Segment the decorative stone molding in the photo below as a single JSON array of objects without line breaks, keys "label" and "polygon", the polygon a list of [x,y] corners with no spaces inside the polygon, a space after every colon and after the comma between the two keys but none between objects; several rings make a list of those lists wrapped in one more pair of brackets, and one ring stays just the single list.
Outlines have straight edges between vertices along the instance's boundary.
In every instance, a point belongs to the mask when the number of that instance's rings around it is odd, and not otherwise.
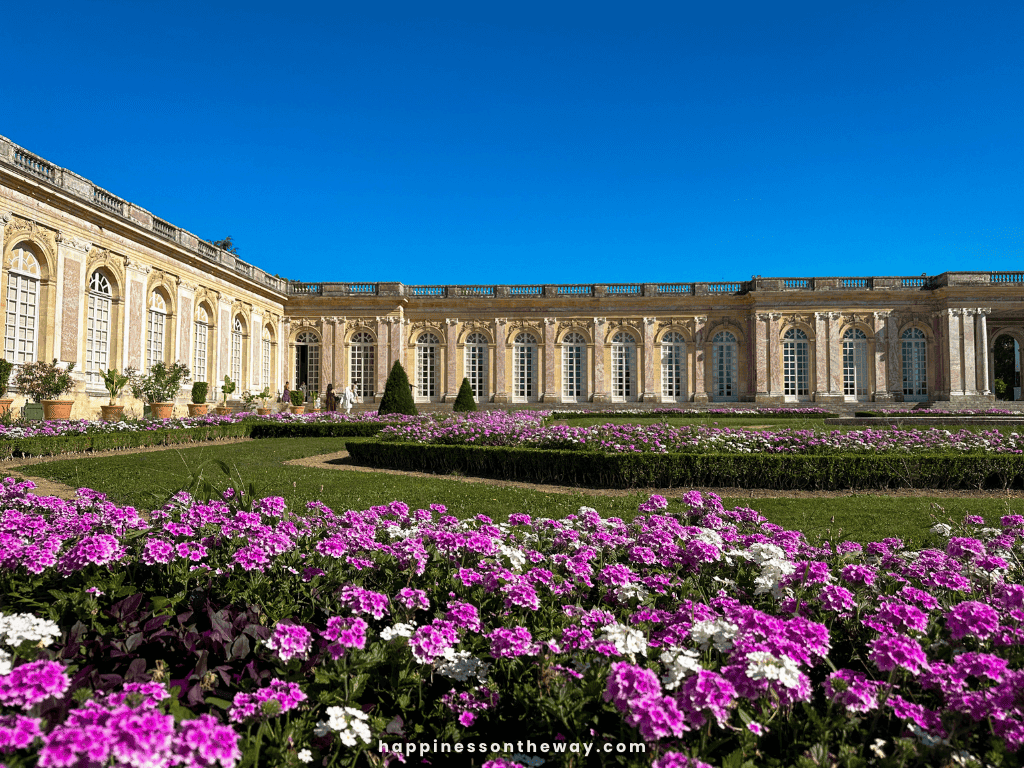
[{"label": "decorative stone molding", "polygon": [[65,234],[63,231],[58,230],[55,235],[55,241],[60,245],[84,253],[88,253],[92,247],[91,243],[81,238]]}]

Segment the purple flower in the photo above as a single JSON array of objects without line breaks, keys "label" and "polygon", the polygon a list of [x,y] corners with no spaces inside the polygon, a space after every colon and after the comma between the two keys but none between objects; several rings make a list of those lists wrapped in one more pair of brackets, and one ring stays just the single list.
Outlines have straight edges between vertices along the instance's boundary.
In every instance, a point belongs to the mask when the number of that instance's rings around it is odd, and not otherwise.
[{"label": "purple flower", "polygon": [[429,609],[429,602],[425,591],[416,589],[404,588],[399,591],[395,599],[407,608],[411,610],[418,608],[425,610]]},{"label": "purple flower", "polygon": [[7,753],[20,749],[24,749],[30,746],[35,739],[42,736],[39,719],[16,715],[0,716],[0,752]]},{"label": "purple flower", "polygon": [[62,664],[55,661],[41,660],[15,666],[11,672],[0,677],[0,704],[11,707],[20,707],[26,710],[49,697],[62,695],[71,684]]},{"label": "purple flower", "polygon": [[540,647],[535,645],[531,634],[526,627],[519,626],[511,628],[499,628],[494,630],[486,636],[491,642],[490,652],[493,657],[498,658],[513,657],[536,654]]},{"label": "purple flower", "polygon": [[877,573],[876,569],[870,566],[857,564],[852,564],[844,567],[841,572],[841,576],[844,581],[853,584],[861,584],[865,586],[869,586],[873,585],[877,577]]},{"label": "purple flower", "polygon": [[869,643],[869,658],[880,671],[889,671],[899,666],[915,674],[921,670],[929,668],[926,655],[918,642],[908,637],[900,635],[885,635]]},{"label": "purple flower", "polygon": [[272,650],[276,650],[280,659],[286,662],[294,658],[305,659],[312,645],[312,636],[308,629],[301,625],[286,623],[279,623],[275,628],[273,635],[267,642],[267,646]]},{"label": "purple flower", "polygon": [[386,595],[359,587],[351,586],[343,586],[338,599],[341,604],[350,608],[353,613],[371,615],[376,619],[381,619],[388,611],[388,599]]},{"label": "purple flower", "polygon": [[844,706],[848,712],[864,713],[878,708],[878,694],[883,687],[881,683],[869,680],[860,673],[850,670],[843,669],[831,674],[823,685],[829,699]]},{"label": "purple flower", "polygon": [[435,619],[431,625],[422,626],[416,629],[409,641],[409,646],[416,661],[422,664],[430,664],[436,659],[441,657],[458,642],[458,634],[454,624],[447,621]]},{"label": "purple flower", "polygon": [[964,601],[953,607],[951,611],[946,614],[946,624],[952,640],[959,640],[967,636],[973,636],[984,639],[992,635],[999,628],[999,614],[987,604],[975,601]]},{"label": "purple flower", "polygon": [[[272,716],[278,716],[296,708],[301,702],[306,700],[307,696],[302,692],[297,683],[284,681],[274,678],[269,685],[251,694],[240,692],[235,695],[232,707],[229,711],[229,721],[234,722],[242,722],[249,717]],[[268,706],[269,702],[274,702],[275,706]]]}]

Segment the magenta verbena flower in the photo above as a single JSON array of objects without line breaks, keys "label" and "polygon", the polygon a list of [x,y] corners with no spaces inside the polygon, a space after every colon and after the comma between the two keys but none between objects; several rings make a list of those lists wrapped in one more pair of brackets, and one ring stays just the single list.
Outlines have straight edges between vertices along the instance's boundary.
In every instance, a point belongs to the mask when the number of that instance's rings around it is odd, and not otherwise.
[{"label": "magenta verbena flower", "polygon": [[422,664],[430,664],[436,659],[445,655],[446,651],[451,649],[458,643],[458,634],[454,624],[447,621],[435,619],[431,625],[422,626],[416,629],[409,641],[409,646],[415,660]]},{"label": "magenta verbena flower", "polygon": [[425,610],[429,609],[430,604],[425,591],[417,589],[404,588],[399,591],[395,598],[396,602],[403,604],[407,608],[413,610],[418,608]]},{"label": "magenta verbena flower", "polygon": [[339,602],[343,605],[350,608],[353,613],[370,615],[377,619],[381,619],[388,611],[388,599],[386,595],[359,587],[353,586],[343,586],[339,595]]},{"label": "magenta verbena flower", "polygon": [[946,552],[949,556],[961,559],[970,559],[974,556],[980,556],[985,554],[985,547],[983,543],[977,539],[964,537],[952,537],[947,543]]},{"label": "magenta verbena flower", "polygon": [[363,619],[356,617],[330,617],[327,623],[327,629],[322,633],[325,638],[333,642],[338,647],[331,650],[332,656],[337,659],[343,652],[342,648],[354,648],[362,651],[365,647],[368,625]]},{"label": "magenta verbena flower", "polygon": [[461,628],[469,629],[475,632],[481,632],[482,629],[477,608],[473,605],[469,603],[458,601],[452,601],[449,605],[444,618],[448,621],[452,622],[456,627]]},{"label": "magenta verbena flower", "polygon": [[306,659],[312,644],[312,636],[308,629],[301,625],[286,623],[279,623],[275,628],[273,635],[267,641],[267,646],[272,650],[276,650],[280,659],[286,662],[293,658]]},{"label": "magenta verbena flower", "polygon": [[[278,716],[296,708],[301,702],[306,700],[307,696],[301,690],[298,684],[293,682],[287,682],[274,678],[269,685],[251,693],[240,692],[235,695],[232,707],[229,711],[229,721],[234,722],[242,722],[248,718],[264,716]],[[275,702],[277,706],[266,706],[271,702]]]},{"label": "magenta verbena flower", "polygon": [[915,674],[921,670],[928,668],[927,656],[917,641],[902,635],[884,635],[869,643],[869,649],[868,657],[880,671],[890,671],[897,667],[905,669]]},{"label": "magenta verbena flower", "polygon": [[867,586],[872,586],[877,578],[877,570],[871,566],[856,564],[852,564],[844,567],[841,572],[841,576],[843,580],[849,583]]},{"label": "magenta verbena flower", "polygon": [[10,673],[0,676],[0,704],[10,707],[19,707],[26,710],[52,696],[61,696],[71,684],[62,664],[52,661],[40,660],[23,664],[12,669]]},{"label": "magenta verbena flower", "polygon": [[661,684],[657,676],[652,670],[623,662],[617,662],[612,665],[611,671],[606,681],[606,687],[603,697],[604,701],[612,703],[620,712],[628,712],[630,702],[637,699],[661,695],[662,691]]},{"label": "magenta verbena flower", "polygon": [[499,628],[486,635],[491,642],[490,651],[493,658],[506,658],[536,654],[540,647],[533,642],[532,636],[527,628],[520,626],[510,628]]},{"label": "magenta verbena flower", "polygon": [[831,674],[823,685],[829,699],[844,706],[848,712],[854,712],[863,713],[875,710],[878,706],[878,694],[884,688],[883,684],[868,679],[860,673],[850,670],[843,669]]},{"label": "magenta verbena flower", "polygon": [[957,640],[970,636],[984,639],[992,635],[999,627],[999,616],[996,610],[984,603],[976,601],[964,601],[955,606],[946,615],[946,625],[952,639]]},{"label": "magenta verbena flower", "polygon": [[734,685],[722,675],[710,670],[702,669],[686,678],[680,686],[677,696],[677,701],[680,707],[687,715],[687,720],[693,728],[698,728],[706,722],[704,711],[710,712],[721,726],[729,720],[729,711],[738,695]]},{"label": "magenta verbena flower", "polygon": [[822,605],[825,609],[839,613],[851,612],[855,604],[854,595],[850,590],[836,585],[825,585],[819,593],[818,598]]},{"label": "magenta verbena flower", "polygon": [[713,768],[710,765],[696,758],[691,758],[679,752],[667,752],[663,754],[652,763],[652,768]]},{"label": "magenta verbena flower", "polygon": [[0,716],[0,753],[7,753],[20,749],[26,749],[38,738],[42,736],[40,725],[40,719],[17,715]]}]

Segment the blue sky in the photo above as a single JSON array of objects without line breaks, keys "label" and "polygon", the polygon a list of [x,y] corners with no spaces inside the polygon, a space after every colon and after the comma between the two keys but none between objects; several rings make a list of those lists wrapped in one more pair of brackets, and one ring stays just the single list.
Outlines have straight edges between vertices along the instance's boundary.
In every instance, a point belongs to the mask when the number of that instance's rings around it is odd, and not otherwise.
[{"label": "blue sky", "polygon": [[915,275],[949,270],[1024,270],[1024,4],[1017,2],[857,2],[495,3],[121,2],[80,0],[18,5],[18,42],[7,48],[0,134],[207,240],[232,235],[243,259],[292,279],[445,283],[557,283],[742,280],[754,275]]}]

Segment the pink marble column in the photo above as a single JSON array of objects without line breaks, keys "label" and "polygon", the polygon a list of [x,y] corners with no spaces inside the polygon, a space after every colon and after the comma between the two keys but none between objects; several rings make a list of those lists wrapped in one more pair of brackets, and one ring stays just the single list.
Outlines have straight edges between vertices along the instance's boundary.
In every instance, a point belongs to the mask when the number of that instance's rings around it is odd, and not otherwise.
[{"label": "pink marble column", "polygon": [[457,378],[457,358],[458,318],[448,318],[446,322],[446,373],[445,394],[442,402],[454,402],[457,396],[461,380]]},{"label": "pink marble column", "polygon": [[695,316],[694,321],[694,403],[709,403],[709,395],[707,391],[706,374],[706,367],[711,355],[711,344],[706,332],[707,316]]},{"label": "pink marble column", "polygon": [[965,394],[978,396],[977,376],[976,353],[974,310],[966,309],[961,309],[963,341],[963,375]]},{"label": "pink marble column", "polygon": [[755,402],[765,402],[769,397],[768,329],[770,318],[768,313],[757,313],[754,318],[753,328],[754,332],[754,354]]},{"label": "pink marble column", "polygon": [[643,318],[643,352],[644,356],[643,367],[643,378],[641,400],[645,402],[657,402],[661,401],[660,372],[659,368],[657,380],[654,365],[655,352],[654,347],[654,340],[656,329],[656,318]]},{"label": "pink marble column", "polygon": [[974,317],[976,329],[975,335],[976,341],[976,356],[979,361],[977,388],[981,394],[987,396],[991,395],[991,390],[989,384],[989,361],[986,317],[990,309],[978,308]]},{"label": "pink marble column", "polygon": [[842,346],[839,333],[842,322],[842,314],[837,312],[830,312],[828,326],[829,393],[834,398],[843,398],[842,365]]},{"label": "pink marble column", "polygon": [[547,403],[554,403],[559,402],[560,398],[555,386],[555,339],[557,331],[557,318],[545,318],[543,322],[544,344],[544,360],[543,364],[544,372],[544,387],[541,397],[541,401]]},{"label": "pink marble column", "polygon": [[603,403],[609,401],[605,379],[605,346],[604,342],[606,318],[594,318],[593,325],[594,351],[593,356],[594,388],[593,403]]},{"label": "pink marble column", "polygon": [[889,349],[886,325],[887,312],[873,312],[873,351],[874,373],[873,399],[877,402],[884,402],[891,401],[892,397],[889,391],[887,369],[889,358]]},{"label": "pink marble column", "polygon": [[332,321],[334,325],[334,352],[332,376],[336,393],[344,388],[348,381],[346,371],[347,345],[345,339],[347,331],[347,326],[345,318],[334,317]]},{"label": "pink marble column", "polygon": [[506,379],[506,361],[507,319],[499,318],[494,321],[495,325],[494,376],[494,403],[509,403]]},{"label": "pink marble column", "polygon": [[386,365],[388,373],[396,360],[400,362],[411,383],[415,378],[415,358],[410,360],[408,354],[409,344],[408,339],[410,330],[409,321],[401,317],[388,317],[388,326],[390,337],[390,358]]},{"label": "pink marble column", "polygon": [[894,313],[889,313],[886,319],[886,340],[888,348],[887,371],[889,392],[899,401],[903,401],[904,393],[902,363],[902,344],[899,335],[899,317]]},{"label": "pink marble column", "polygon": [[946,348],[949,362],[949,396],[957,395],[962,396],[964,392],[962,359],[960,345],[960,326],[961,318],[958,310],[948,309],[945,312],[945,325],[948,331]]},{"label": "pink marble column", "polygon": [[780,399],[784,396],[782,369],[782,350],[780,334],[780,323],[782,315],[778,313],[769,313],[768,340],[768,364],[770,387],[769,396]]},{"label": "pink marble column", "polygon": [[389,352],[389,317],[376,317],[377,330],[377,335],[375,397],[375,402],[381,402],[387,378],[392,364]]}]

